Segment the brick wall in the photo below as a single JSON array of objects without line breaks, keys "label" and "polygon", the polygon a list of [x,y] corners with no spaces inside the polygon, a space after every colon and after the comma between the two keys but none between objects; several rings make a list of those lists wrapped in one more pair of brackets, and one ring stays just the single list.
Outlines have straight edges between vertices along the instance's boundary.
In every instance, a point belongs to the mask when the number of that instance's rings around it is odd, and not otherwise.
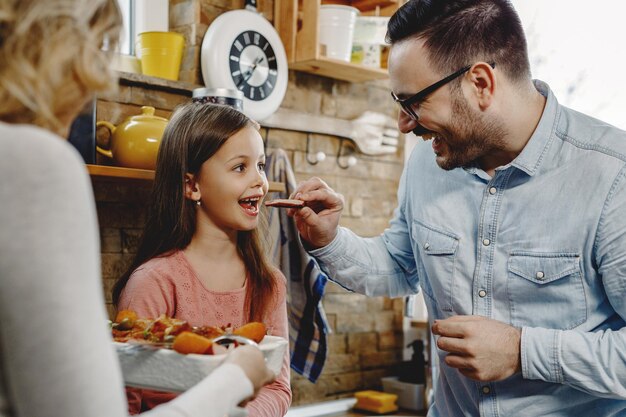
[{"label": "brick wall", "polygon": [[[391,366],[402,360],[402,301],[383,298],[370,298],[346,292],[335,284],[329,284],[323,303],[334,332],[330,337],[329,356],[325,369],[316,385],[292,372],[293,405],[349,396],[353,391],[380,387],[380,377],[389,374]],[[312,150],[325,152],[329,157],[316,165],[306,163],[306,135],[302,133],[273,129],[269,133],[268,149],[283,148],[289,153],[298,181],[314,175],[320,176],[347,199],[341,223],[363,236],[376,236],[386,227],[396,205],[396,191],[403,164],[402,146],[396,154],[377,157],[366,157],[357,153],[358,165],[345,170],[338,167],[335,158],[339,144],[338,138],[324,135],[313,135]],[[138,181],[122,182],[97,179],[94,184],[101,233],[103,281],[110,315],[114,312],[110,302],[110,288],[131,261],[145,217],[145,209],[150,191],[150,183]],[[282,107],[345,119],[354,118],[367,109],[393,115],[386,81],[355,84],[290,71],[288,89]],[[187,56],[183,63],[181,79],[193,83],[201,83],[198,67],[199,43],[210,22],[221,12],[242,6],[243,2],[223,0],[170,0],[170,19],[172,28],[187,36]],[[138,114],[140,105],[151,105],[157,108],[157,114],[167,117],[176,105],[189,99],[184,95],[157,89],[124,85],[117,94],[98,98],[97,118],[117,124],[129,115]],[[259,9],[271,19],[272,1],[259,1]],[[98,139],[102,143],[108,139],[103,135]]]}]

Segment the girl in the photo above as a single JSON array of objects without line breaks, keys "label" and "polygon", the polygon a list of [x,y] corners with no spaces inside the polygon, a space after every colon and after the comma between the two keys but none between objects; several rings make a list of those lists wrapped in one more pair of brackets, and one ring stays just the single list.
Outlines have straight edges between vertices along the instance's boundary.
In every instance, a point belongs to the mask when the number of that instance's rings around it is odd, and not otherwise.
[{"label": "girl", "polygon": [[[164,133],[159,150],[154,188],[147,221],[135,260],[113,289],[113,299],[119,309],[133,309],[140,316],[154,318],[162,314],[189,321],[191,325],[205,325],[237,327],[251,321],[264,322],[272,335],[288,338],[286,304],[286,282],[281,272],[269,265],[263,253],[257,229],[261,203],[268,190],[268,184],[264,172],[264,145],[256,123],[237,110],[221,105],[190,103],[175,111]],[[286,413],[291,401],[289,382],[289,358],[286,352],[282,371],[274,383],[263,388],[256,399],[246,405],[250,416],[279,417]],[[129,402],[132,414],[174,398],[174,394],[136,390],[129,390]]]}]

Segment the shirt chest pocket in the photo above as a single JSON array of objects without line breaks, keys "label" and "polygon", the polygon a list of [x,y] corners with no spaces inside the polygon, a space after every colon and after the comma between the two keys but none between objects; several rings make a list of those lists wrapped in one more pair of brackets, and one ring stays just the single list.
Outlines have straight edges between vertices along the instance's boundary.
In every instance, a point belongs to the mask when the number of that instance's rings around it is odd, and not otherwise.
[{"label": "shirt chest pocket", "polygon": [[519,252],[511,254],[508,263],[508,274],[507,291],[510,303],[512,325],[519,326],[540,327],[554,329],[571,329],[585,322],[587,318],[587,308],[579,255],[570,253],[540,253]]},{"label": "shirt chest pocket", "polygon": [[453,234],[444,230],[427,225],[415,219],[412,226],[414,251],[418,257],[418,263],[422,272],[420,276],[424,290],[443,311],[452,311],[456,262],[456,254],[459,242],[459,238]]}]

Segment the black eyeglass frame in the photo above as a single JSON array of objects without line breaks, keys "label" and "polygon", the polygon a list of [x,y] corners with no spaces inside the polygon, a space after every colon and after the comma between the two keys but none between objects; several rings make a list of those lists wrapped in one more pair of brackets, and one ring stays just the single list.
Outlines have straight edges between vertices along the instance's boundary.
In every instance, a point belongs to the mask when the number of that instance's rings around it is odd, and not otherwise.
[{"label": "black eyeglass frame", "polygon": [[[401,100],[392,90],[391,95],[395,102],[399,104],[405,113],[412,117],[415,121],[419,121],[419,116],[415,112],[412,107],[414,103],[423,101],[432,93],[448,83],[462,75],[471,69],[474,64],[463,67],[459,70],[436,82],[418,92],[410,97]],[[496,63],[490,61],[489,65],[495,69]]]}]

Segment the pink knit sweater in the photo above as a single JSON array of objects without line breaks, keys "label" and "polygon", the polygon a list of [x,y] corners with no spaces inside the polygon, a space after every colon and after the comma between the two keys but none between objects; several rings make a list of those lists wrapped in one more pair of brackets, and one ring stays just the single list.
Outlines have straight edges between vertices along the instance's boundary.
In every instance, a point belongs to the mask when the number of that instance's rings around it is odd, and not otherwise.
[{"label": "pink knit sweater", "polygon": [[[130,309],[135,311],[139,317],[155,318],[163,314],[188,321],[193,326],[205,325],[239,327],[247,322],[244,313],[245,287],[231,291],[217,292],[206,289],[196,275],[186,257],[182,251],[176,251],[171,254],[149,260],[134,271],[120,297],[119,309]],[[289,354],[287,349],[281,371],[275,382],[263,388],[255,399],[246,405],[250,417],[281,417],[286,413],[291,402],[291,395],[289,375]],[[275,276],[278,281],[277,291],[272,304],[266,311],[268,312],[264,322],[268,329],[268,334],[288,339],[288,332],[286,302],[286,281],[281,272],[276,269]],[[130,414],[136,414],[143,408],[152,408],[161,403],[171,400],[176,394],[134,389],[127,389]]]}]

